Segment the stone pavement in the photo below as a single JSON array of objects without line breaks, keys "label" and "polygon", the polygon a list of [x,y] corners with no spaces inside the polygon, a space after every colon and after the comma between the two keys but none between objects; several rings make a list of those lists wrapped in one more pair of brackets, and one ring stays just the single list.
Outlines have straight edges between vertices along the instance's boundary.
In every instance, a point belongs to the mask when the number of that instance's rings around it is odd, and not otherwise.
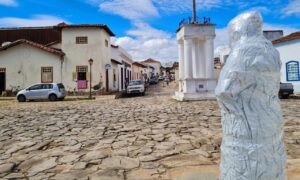
[{"label": "stone pavement", "polygon": [[[152,180],[156,179],[169,180],[204,180],[217,179],[218,173],[218,164],[220,160],[220,144],[222,139],[219,109],[215,101],[187,102],[176,102],[167,95],[155,95],[151,91],[155,90],[151,87],[149,95],[142,97],[136,97],[124,99],[100,99],[93,101],[45,102],[18,103],[14,102],[0,102],[0,179],[81,179],[104,180]],[[296,100],[283,100],[282,105],[286,121],[285,132],[285,140],[288,153],[288,167],[289,179],[300,179],[300,99]]]}]

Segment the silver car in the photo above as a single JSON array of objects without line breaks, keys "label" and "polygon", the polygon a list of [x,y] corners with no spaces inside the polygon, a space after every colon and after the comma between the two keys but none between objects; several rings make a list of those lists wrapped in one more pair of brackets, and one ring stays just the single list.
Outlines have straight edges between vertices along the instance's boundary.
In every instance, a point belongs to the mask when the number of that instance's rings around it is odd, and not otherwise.
[{"label": "silver car", "polygon": [[47,99],[51,101],[62,100],[64,100],[66,93],[64,85],[61,83],[45,83],[41,84],[36,84],[29,87],[18,92],[16,97],[19,102],[24,102],[27,100],[42,100]]},{"label": "silver car", "polygon": [[140,94],[145,95],[145,83],[141,80],[134,80],[130,81],[130,82],[127,88],[127,94]]}]

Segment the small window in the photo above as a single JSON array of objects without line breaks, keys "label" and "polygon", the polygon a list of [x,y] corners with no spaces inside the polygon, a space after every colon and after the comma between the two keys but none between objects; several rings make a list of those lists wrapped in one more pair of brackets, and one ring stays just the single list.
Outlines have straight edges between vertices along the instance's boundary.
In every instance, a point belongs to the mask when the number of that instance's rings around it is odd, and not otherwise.
[{"label": "small window", "polygon": [[41,70],[41,82],[44,83],[52,83],[53,81],[53,67],[42,67]]},{"label": "small window", "polygon": [[77,80],[87,80],[87,76],[88,68],[87,66],[77,66],[76,70],[77,72]]},{"label": "small window", "polygon": [[286,69],[287,81],[300,81],[299,66],[299,62],[295,61],[290,61],[286,63]]},{"label": "small window", "polygon": [[76,37],[76,44],[87,44],[88,42],[88,37],[84,36],[85,37]]},{"label": "small window", "polygon": [[105,40],[105,46],[108,47],[108,40]]}]

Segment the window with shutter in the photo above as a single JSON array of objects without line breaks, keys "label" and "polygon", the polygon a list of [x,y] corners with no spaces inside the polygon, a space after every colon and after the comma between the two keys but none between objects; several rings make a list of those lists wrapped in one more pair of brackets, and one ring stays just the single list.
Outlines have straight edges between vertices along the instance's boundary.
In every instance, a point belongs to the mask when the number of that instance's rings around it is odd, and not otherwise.
[{"label": "window with shutter", "polygon": [[77,80],[86,80],[88,79],[87,75],[88,75],[87,71],[88,73],[88,67],[86,66],[77,66],[76,68],[77,76]]},{"label": "window with shutter", "polygon": [[41,82],[44,83],[52,83],[53,81],[53,67],[42,67],[41,70]]},{"label": "window with shutter", "polygon": [[297,61],[290,61],[286,63],[286,73],[287,81],[300,81],[299,65],[299,62]]},{"label": "window with shutter", "polygon": [[77,79],[77,72],[73,72],[72,75],[73,81],[76,81]]},{"label": "window with shutter", "polygon": [[76,37],[76,44],[88,44],[88,37],[84,36],[85,37],[81,36],[83,37]]}]

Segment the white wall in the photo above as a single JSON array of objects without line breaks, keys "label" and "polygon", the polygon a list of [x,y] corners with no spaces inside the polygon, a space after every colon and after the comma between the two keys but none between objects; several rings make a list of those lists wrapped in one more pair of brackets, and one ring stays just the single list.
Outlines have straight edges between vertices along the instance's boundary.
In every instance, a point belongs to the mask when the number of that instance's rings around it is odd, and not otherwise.
[{"label": "white wall", "polygon": [[155,76],[157,73],[160,75],[160,70],[161,66],[159,62],[144,62],[143,64],[149,65],[155,68],[153,69],[155,70],[151,71],[153,70],[149,71],[149,75],[148,76],[152,73],[154,73]]},{"label": "white wall", "polygon": [[231,49],[232,48],[226,47],[225,47],[219,50],[219,56],[221,64],[225,64],[228,57],[230,53]]},{"label": "white wall", "polygon": [[112,70],[111,68],[112,74],[115,70],[116,79],[115,83],[113,78],[115,77],[112,76],[113,87],[112,88],[113,91],[118,91],[119,89],[119,79],[118,81],[119,77],[119,73],[118,64],[112,62]]},{"label": "white wall", "polygon": [[298,61],[300,65],[300,40],[295,40],[293,41],[276,44],[274,46],[280,53],[280,57],[282,62],[281,75],[281,82],[286,83],[286,82],[291,83],[293,83],[295,92],[300,92],[300,81],[287,81],[286,72],[286,63],[290,61]]},{"label": "white wall", "polygon": [[[132,58],[124,49],[119,46],[117,48],[113,47],[111,47],[111,53],[112,59],[113,59],[121,63],[123,63],[123,61],[131,65],[132,67]],[[122,67],[124,72],[125,71],[125,67],[124,63],[123,65],[118,64],[120,65],[117,65],[117,70],[118,78],[117,76],[118,86],[119,87],[118,90],[120,91],[125,90],[126,80],[126,78],[130,79],[134,79],[132,77],[132,68],[126,68],[126,72],[124,73],[123,74],[123,90],[122,87],[121,81],[122,83],[121,77],[122,79],[121,73],[121,69]],[[131,71],[131,78],[129,78],[130,73]]]},{"label": "white wall", "polygon": [[60,57],[53,54],[26,44],[21,44],[16,46],[0,52],[0,68],[6,68],[6,90],[11,90],[12,87],[16,88],[18,85],[21,88],[25,88],[33,84],[37,83],[41,83],[41,67],[52,66],[53,68],[53,82],[61,82],[61,62]]},{"label": "white wall", "polygon": [[[65,72],[63,82],[68,90],[72,90],[76,87],[76,83],[72,77],[73,72],[76,72],[76,66],[80,66],[85,65],[89,67],[88,61],[91,57],[94,61],[92,68],[92,86],[101,83],[103,88],[105,89],[106,84],[104,64],[111,64],[110,36],[105,30],[98,28],[66,28],[62,30],[62,50],[66,55],[63,70]],[[88,36],[88,44],[76,44],[76,36]],[[113,75],[112,70],[109,70],[109,89],[112,89],[113,85]],[[107,48],[105,45],[105,39],[109,42]]]},{"label": "white wall", "polygon": [[120,57],[120,53],[118,49],[118,48],[111,47],[111,58],[121,63],[122,63],[122,59]]}]

